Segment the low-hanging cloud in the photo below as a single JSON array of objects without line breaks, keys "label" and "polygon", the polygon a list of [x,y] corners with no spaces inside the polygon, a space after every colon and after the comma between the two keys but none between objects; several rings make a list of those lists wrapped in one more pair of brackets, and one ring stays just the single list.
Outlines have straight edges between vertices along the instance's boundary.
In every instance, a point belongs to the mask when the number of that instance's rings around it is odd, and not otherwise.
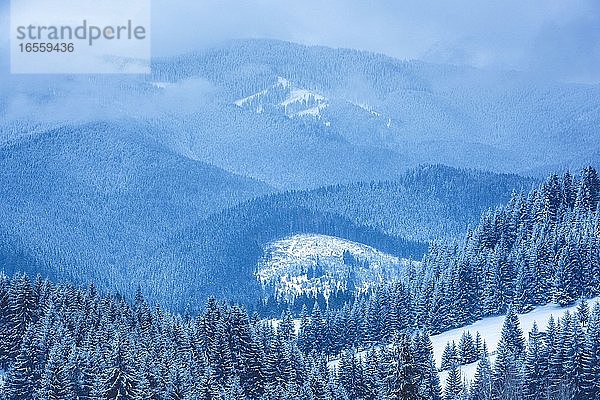
[{"label": "low-hanging cloud", "polygon": [[[403,59],[424,59],[428,61],[543,72],[554,79],[600,81],[600,73],[596,72],[600,59],[598,52],[600,4],[597,0],[506,0],[502,1],[452,0],[429,2],[414,0],[397,1],[393,0],[357,1],[337,0],[307,0],[300,2],[273,0],[210,0],[195,2],[184,0],[154,0],[153,40],[157,54],[176,54],[232,38],[272,38],[311,44],[355,48],[383,53]],[[576,29],[581,22],[586,22],[585,29]],[[559,47],[551,47],[559,39]]]},{"label": "low-hanging cloud", "polygon": [[[245,38],[272,38],[310,44],[353,48],[383,53],[402,59],[421,59],[433,62],[460,64],[474,66],[532,71],[552,79],[596,83],[600,82],[600,10],[599,0],[506,0],[502,1],[450,0],[431,2],[415,0],[376,0],[370,1],[348,0],[315,0],[293,1],[271,0],[154,0],[152,31],[153,53],[158,56],[181,54],[214,45],[228,39]],[[3,32],[8,32],[5,16],[8,2],[0,2],[0,20]],[[6,46],[6,35],[2,35],[0,46]]]}]

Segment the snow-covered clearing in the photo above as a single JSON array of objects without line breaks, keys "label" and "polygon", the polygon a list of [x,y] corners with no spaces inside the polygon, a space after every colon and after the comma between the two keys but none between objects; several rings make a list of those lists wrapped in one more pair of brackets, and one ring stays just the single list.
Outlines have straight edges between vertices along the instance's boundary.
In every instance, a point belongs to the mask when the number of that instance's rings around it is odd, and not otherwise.
[{"label": "snow-covered clearing", "polygon": [[[491,362],[495,359],[494,354],[498,345],[504,320],[504,316],[485,318],[470,325],[460,328],[448,331],[431,337],[434,349],[434,357],[438,366],[440,365],[442,356],[446,343],[450,341],[455,341],[457,345],[464,331],[469,331],[474,335],[478,331],[486,343],[491,356]],[[540,331],[544,331],[546,328],[551,315],[555,320],[562,317],[565,312],[576,312],[577,304],[563,308],[556,304],[548,304],[548,305],[537,307],[529,313],[518,315],[521,328],[526,339],[533,326],[534,322],[536,322]],[[472,380],[475,374],[477,362],[460,367],[463,377],[468,381]],[[600,303],[600,296],[588,301],[591,309],[596,303]],[[443,386],[447,373],[444,372],[439,375]]]},{"label": "snow-covered clearing", "polygon": [[[314,234],[300,234],[271,242],[265,247],[263,256],[257,265],[256,278],[264,287],[272,287],[277,297],[290,299],[308,293],[313,294],[322,293],[327,299],[330,293],[347,288],[348,279],[352,276],[356,290],[366,290],[374,284],[388,281],[399,278],[410,261],[393,256],[366,245],[337,237]],[[349,260],[350,255],[354,260]]]},{"label": "snow-covered clearing", "polygon": [[[458,345],[463,332],[467,331],[471,332],[474,337],[477,331],[486,343],[489,351],[491,355],[489,360],[493,363],[495,359],[495,353],[500,339],[502,327],[504,322],[504,316],[498,316],[485,318],[470,325],[444,332],[440,334],[431,336],[433,347],[434,358],[438,367],[440,366],[442,356],[446,343],[453,341]],[[540,331],[544,331],[551,316],[553,316],[555,320],[561,318],[567,310],[572,313],[576,312],[578,304],[563,308],[556,304],[550,304],[537,307],[529,313],[518,315],[521,328],[526,341],[535,321]],[[459,367],[462,377],[468,382],[472,381],[476,372],[477,362]],[[600,296],[587,301],[591,309],[595,304],[600,303]],[[439,374],[442,386],[444,386],[447,375],[446,371]],[[337,367],[339,360],[335,360],[328,363],[330,367]],[[360,351],[357,356],[363,357],[367,353],[364,351]]]},{"label": "snow-covered clearing", "polygon": [[274,109],[284,113],[288,118],[299,117],[309,117],[321,118],[321,111],[329,106],[326,98],[320,94],[307,89],[294,86],[290,81],[282,77],[278,77],[275,84],[265,89],[246,97],[233,101],[239,107],[249,107],[255,109],[257,113],[261,113],[266,109]]}]

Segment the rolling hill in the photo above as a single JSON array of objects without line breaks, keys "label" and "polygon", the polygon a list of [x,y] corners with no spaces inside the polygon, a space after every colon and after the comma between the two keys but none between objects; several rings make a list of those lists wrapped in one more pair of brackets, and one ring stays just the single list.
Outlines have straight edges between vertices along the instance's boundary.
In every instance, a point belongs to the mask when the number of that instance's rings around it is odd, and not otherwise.
[{"label": "rolling hill", "polygon": [[123,123],[95,123],[61,128],[22,140],[0,149],[0,244],[5,259],[14,260],[8,266],[9,272],[17,264],[30,272],[83,282],[94,280],[110,283],[108,287],[119,287],[133,261],[142,259],[168,237],[212,213],[271,191],[268,186],[254,180],[233,175],[216,167],[183,157],[160,144],[143,124]]}]

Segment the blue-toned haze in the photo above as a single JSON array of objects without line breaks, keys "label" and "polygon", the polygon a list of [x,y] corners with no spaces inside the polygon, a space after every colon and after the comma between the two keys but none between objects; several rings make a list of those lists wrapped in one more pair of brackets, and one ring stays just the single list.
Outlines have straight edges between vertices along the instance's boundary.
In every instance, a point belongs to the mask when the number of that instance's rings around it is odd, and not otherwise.
[{"label": "blue-toned haze", "polygon": [[[0,60],[0,400],[47,399],[189,399],[292,400],[331,399],[515,400],[600,399],[600,102],[600,5],[597,0],[467,1],[212,1],[154,0],[152,74],[142,75],[8,75],[6,51]],[[0,48],[7,48],[7,0],[0,0]],[[560,318],[560,306],[571,311]]]},{"label": "blue-toned haze", "polygon": [[383,0],[368,1],[312,0],[298,2],[268,0],[242,1],[236,0],[191,2],[186,0],[166,1],[154,1],[154,51],[158,54],[180,53],[227,39],[252,38],[270,38],[316,45],[351,48],[379,52],[401,59],[423,59],[428,61],[485,67],[515,69],[542,73],[551,78],[588,82],[600,82],[600,3],[594,0],[479,1],[475,0],[424,1],[412,0],[405,1]]},{"label": "blue-toned haze", "polygon": [[[405,1],[379,0],[372,1],[312,0],[299,2],[268,0],[226,0],[222,1],[154,0],[153,5],[153,51],[155,55],[173,55],[193,51],[231,39],[254,38],[271,38],[308,44],[350,48],[379,52],[401,59],[420,59],[438,63],[448,63],[471,66],[532,71],[552,79],[592,83],[600,83],[600,1],[593,0],[576,0],[492,1],[460,0],[421,2],[414,0]],[[9,0],[3,0],[0,9],[2,59],[6,58]]]}]

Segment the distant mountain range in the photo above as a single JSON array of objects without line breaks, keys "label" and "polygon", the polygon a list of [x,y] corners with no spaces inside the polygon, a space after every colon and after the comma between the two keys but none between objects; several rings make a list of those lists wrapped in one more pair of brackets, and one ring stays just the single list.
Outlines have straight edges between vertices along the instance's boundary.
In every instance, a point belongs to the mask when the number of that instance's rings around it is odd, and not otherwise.
[{"label": "distant mountain range", "polygon": [[534,181],[512,173],[535,176],[568,167],[575,168],[600,161],[600,87],[544,82],[520,73],[401,61],[380,55],[352,50],[311,47],[269,40],[234,41],[194,54],[154,61],[152,76],[9,76],[1,83],[0,106],[0,259],[8,272],[25,270],[59,279],[98,283],[103,289],[132,293],[138,283],[150,298],[179,309],[196,307],[211,293],[242,300],[255,299],[260,288],[253,274],[266,244],[299,233],[328,235],[361,243],[397,257],[421,257],[429,241],[439,237],[456,238],[488,208],[506,202],[512,191],[528,191]]},{"label": "distant mountain range", "polygon": [[548,172],[598,163],[600,156],[597,128],[600,124],[600,86],[546,82],[524,73],[486,70],[413,61],[401,61],[381,55],[352,50],[305,46],[271,40],[240,40],[185,56],[154,60],[152,76],[43,76],[35,77],[7,76],[0,99],[0,112],[3,116],[0,143],[58,126],[96,121],[135,120],[153,127],[160,142],[186,157],[210,163],[233,173],[252,177],[280,189],[318,187],[322,185],[397,178],[408,168],[424,164],[438,164],[541,176]]}]

